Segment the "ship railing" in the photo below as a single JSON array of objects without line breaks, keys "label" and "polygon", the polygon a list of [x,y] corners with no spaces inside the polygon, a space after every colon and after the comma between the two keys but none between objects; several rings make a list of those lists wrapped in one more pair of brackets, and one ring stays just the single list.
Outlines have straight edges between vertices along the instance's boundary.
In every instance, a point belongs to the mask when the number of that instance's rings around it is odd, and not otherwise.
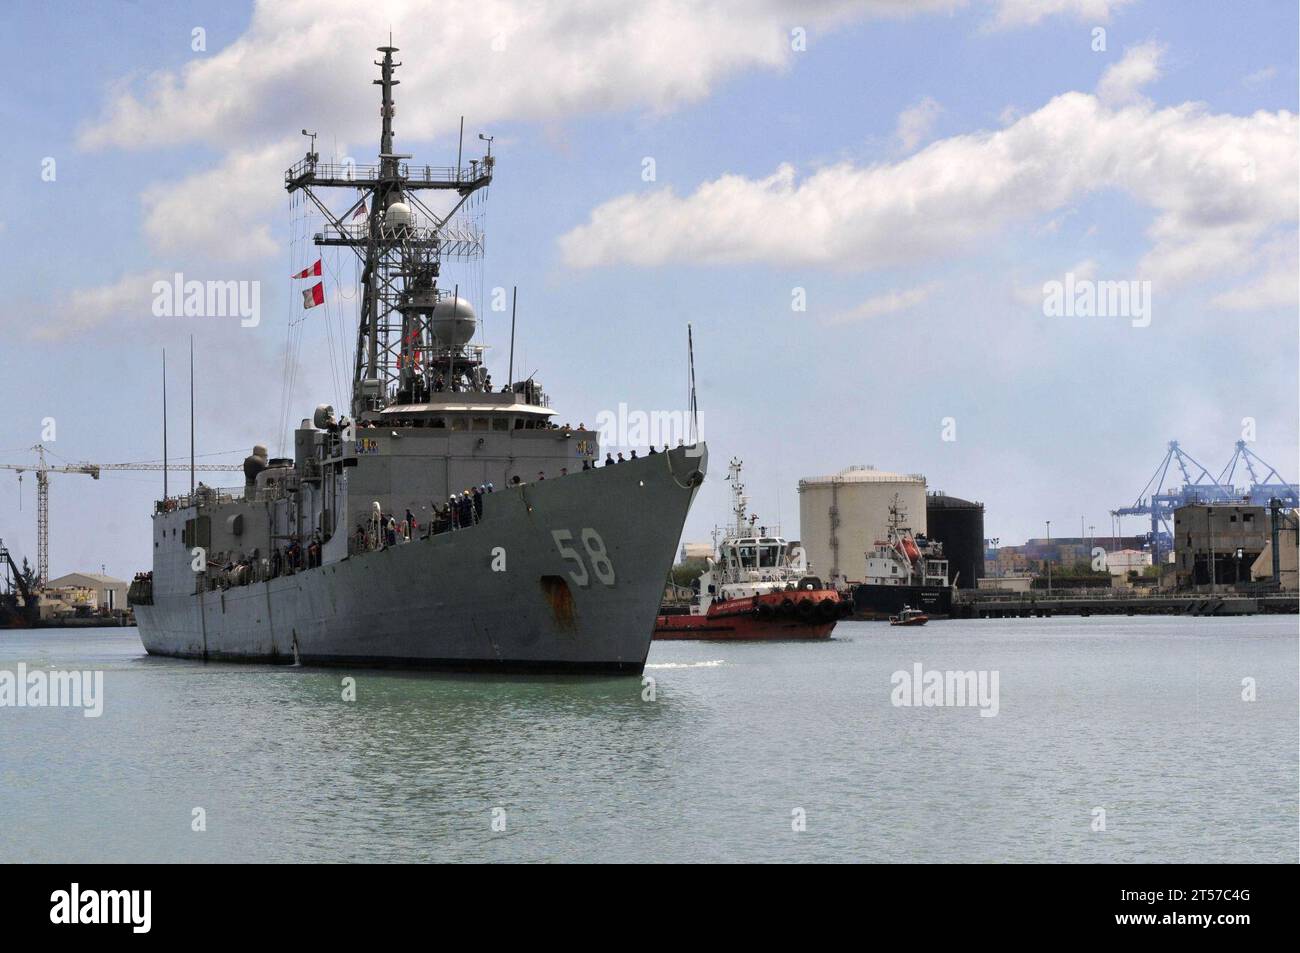
[{"label": "ship railing", "polygon": [[[468,257],[482,254],[484,247],[484,235],[479,229],[450,223],[438,228],[414,225],[380,226],[379,233],[383,238],[400,240],[415,245],[436,245],[442,257]],[[317,245],[351,245],[364,244],[370,236],[369,222],[360,222],[356,224],[329,225],[313,236]]]},{"label": "ship railing", "polygon": [[252,553],[229,551],[217,552],[209,556],[204,571],[196,575],[196,589],[210,591],[234,588],[287,576],[318,567],[322,564],[322,548],[319,540],[313,538],[308,544],[274,548],[268,555],[256,549]]},{"label": "ship railing", "polygon": [[263,488],[251,488],[243,486],[222,488],[212,487],[198,487],[194,492],[169,496],[155,502],[155,511],[161,513],[197,506],[201,508],[226,504],[241,500],[249,502],[272,502],[289,495],[285,487],[277,485]]},{"label": "ship railing", "polygon": [[[471,160],[460,168],[401,162],[397,166],[398,175],[410,185],[438,185],[448,187],[469,186],[491,175],[493,161]],[[284,175],[288,184],[308,176],[316,179],[363,184],[373,183],[381,177],[383,170],[380,163],[324,162],[306,156],[289,168]]]},{"label": "ship railing", "polygon": [[232,502],[245,496],[244,487],[232,488],[204,487],[197,488],[194,492],[169,496],[155,502],[156,512],[162,513],[196,506],[217,505]]},{"label": "ship railing", "polygon": [[[368,521],[358,526],[348,538],[348,555],[358,555],[406,544],[437,535],[468,530],[476,526],[482,517],[478,515],[471,516],[472,522],[466,525],[454,526],[451,516],[444,512],[412,527],[405,526],[405,521],[398,521],[391,543],[386,525],[382,521],[378,526]],[[488,497],[484,496],[483,505],[486,510]]]}]

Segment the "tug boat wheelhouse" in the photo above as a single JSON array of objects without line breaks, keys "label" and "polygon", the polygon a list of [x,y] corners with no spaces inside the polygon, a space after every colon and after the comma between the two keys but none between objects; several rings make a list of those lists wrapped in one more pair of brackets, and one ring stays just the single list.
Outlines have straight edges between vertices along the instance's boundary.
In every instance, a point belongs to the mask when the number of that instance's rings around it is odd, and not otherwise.
[{"label": "tug boat wheelhouse", "polygon": [[757,516],[747,516],[747,500],[740,478],[742,463],[732,458],[728,480],[731,484],[735,521],[718,546],[716,557],[709,560],[709,569],[694,582],[694,594],[685,611],[664,611],[657,620],[654,639],[755,640],[821,639],[829,637],[838,619],[850,612],[853,605],[809,573],[801,550],[792,556],[788,542],[777,533],[769,535],[766,527],[757,526]]}]

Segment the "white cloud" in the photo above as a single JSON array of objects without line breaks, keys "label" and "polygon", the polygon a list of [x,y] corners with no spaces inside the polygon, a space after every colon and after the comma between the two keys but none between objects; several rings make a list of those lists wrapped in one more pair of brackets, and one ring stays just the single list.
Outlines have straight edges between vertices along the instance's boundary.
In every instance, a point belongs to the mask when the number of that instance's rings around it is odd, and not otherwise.
[{"label": "white cloud", "polygon": [[911,152],[928,137],[942,109],[939,103],[931,97],[927,96],[901,112],[898,118],[895,136],[903,152]]},{"label": "white cloud", "polygon": [[1262,269],[1245,283],[1214,296],[1210,302],[1213,307],[1228,311],[1251,311],[1289,308],[1294,310],[1300,299],[1300,261],[1294,233],[1283,236],[1264,250]]},{"label": "white cloud", "polygon": [[828,324],[841,324],[854,323],[904,311],[914,308],[928,299],[939,286],[937,282],[931,282],[923,285],[907,289],[891,291],[868,299],[852,309],[835,315],[828,319]]},{"label": "white cloud", "polygon": [[863,167],[840,163],[799,178],[790,164],[764,178],[724,175],[681,197],[669,189],[618,196],[595,207],[588,220],[559,239],[565,262],[577,268],[622,263],[653,266],[674,262],[702,264],[761,262],[784,266],[810,265],[859,270],[910,264],[982,242],[1014,223],[1056,211],[1098,190],[1120,190],[1156,213],[1147,233],[1153,241],[1134,278],[1186,282],[1236,270],[1281,226],[1293,227],[1297,217],[1298,118],[1287,111],[1239,116],[1209,113],[1196,103],[1160,109],[1145,102],[1114,110],[1089,93],[1065,93],[1001,130],[942,139],[907,159]]},{"label": "white cloud", "polygon": [[284,201],[283,172],[289,163],[285,157],[293,155],[294,139],[288,139],[263,148],[230,152],[219,165],[175,182],[155,184],[140,195],[144,210],[144,231],[156,255],[173,258],[178,255],[200,254],[216,260],[252,260],[278,253],[282,246],[274,240],[265,218],[267,210]]},{"label": "white cloud", "polygon": [[375,112],[373,48],[384,44],[390,27],[400,56],[397,132],[408,140],[453,131],[462,112],[471,130],[500,120],[539,120],[634,107],[667,110],[705,97],[718,81],[745,69],[781,69],[794,58],[790,32],[796,25],[813,32],[863,17],[952,8],[952,0],[906,4],[895,0],[836,0],[810,5],[793,0],[762,0],[754,3],[633,0],[597,4],[454,0],[439,4],[435,17],[424,0],[395,0],[359,5],[351,0],[278,0],[256,4],[248,30],[229,46],[182,69],[150,76],[145,90],[121,90],[81,136],[82,146],[138,149],[201,141],[218,146],[280,137],[305,125],[353,140],[373,138]]},{"label": "white cloud", "polygon": [[1077,21],[1093,24],[1108,23],[1112,13],[1133,0],[998,0],[997,9],[994,20],[994,26],[1004,28],[1028,26],[1033,25],[1048,17],[1062,15],[1070,17]]},{"label": "white cloud", "polygon": [[1244,77],[1242,81],[1244,85],[1255,87],[1266,83],[1273,79],[1277,72],[1276,67],[1272,66],[1267,66],[1253,72]]},{"label": "white cloud", "polygon": [[1097,92],[1102,101],[1113,106],[1134,102],[1139,98],[1141,88],[1160,77],[1160,61],[1164,52],[1164,47],[1153,41],[1126,49],[1122,59],[1105,70],[1098,84]]},{"label": "white cloud", "polygon": [[32,328],[31,337],[41,340],[60,340],[79,332],[91,329],[112,321],[129,321],[152,316],[153,282],[167,278],[160,272],[153,271],[126,274],[111,284],[65,292],[50,310],[50,315],[58,315],[50,322]]},{"label": "white cloud", "polygon": [[1066,274],[1072,274],[1076,280],[1093,280],[1097,273],[1097,263],[1092,259],[1084,259],[1058,273],[1051,274],[1043,277],[1038,283],[1031,286],[1021,286],[1013,289],[1012,297],[1022,305],[1038,308],[1043,305],[1045,293],[1044,286],[1048,281],[1064,281]]},{"label": "white cloud", "polygon": [[719,81],[749,69],[785,69],[795,58],[790,31],[798,25],[812,35],[861,18],[954,9],[963,0],[828,0],[810,7],[798,0],[764,0],[743,4],[722,0],[624,0],[599,4],[447,0],[432,17],[424,0],[388,0],[359,7],[353,0],[265,0],[256,4],[248,30],[228,46],[181,69],[154,73],[139,87],[117,86],[97,119],[80,131],[82,148],[158,149],[203,142],[226,153],[216,165],[175,182],[160,183],[144,191],[145,233],[156,252],[250,260],[275,250],[266,217],[283,198],[280,174],[300,154],[299,128],[320,130],[329,142],[367,143],[365,162],[376,134],[375,47],[386,42],[390,26],[399,52],[396,129],[400,142],[454,131],[463,112],[472,144],[474,131],[504,120],[550,120],[635,107],[660,112],[706,97]]},{"label": "white cloud", "polygon": [[[612,0],[608,3],[447,0],[434,18],[424,0],[383,0],[360,7],[352,0],[258,0],[246,32],[226,47],[175,71],[158,71],[139,83],[116,83],[98,117],[81,130],[82,148],[164,149],[198,141],[224,153],[216,165],[177,181],[157,184],[143,192],[145,234],[155,251],[173,256],[195,253],[224,260],[251,260],[275,250],[266,216],[283,198],[279,174],[301,152],[295,132],[304,127],[322,131],[330,141],[372,143],[375,124],[374,47],[386,42],[390,26],[399,52],[396,132],[405,141],[453,132],[463,112],[470,132],[506,120],[556,121],[570,116],[639,108],[659,113],[706,97],[719,82],[748,69],[785,69],[795,60],[790,31],[799,26],[811,36],[866,18],[950,12],[967,5],[967,0],[828,0],[811,6],[799,0]],[[933,119],[932,99],[899,117],[902,143],[920,143]],[[1018,0],[990,0],[997,15],[1026,23],[1036,19],[1014,12]],[[1057,4],[1064,13],[1078,4]]]}]

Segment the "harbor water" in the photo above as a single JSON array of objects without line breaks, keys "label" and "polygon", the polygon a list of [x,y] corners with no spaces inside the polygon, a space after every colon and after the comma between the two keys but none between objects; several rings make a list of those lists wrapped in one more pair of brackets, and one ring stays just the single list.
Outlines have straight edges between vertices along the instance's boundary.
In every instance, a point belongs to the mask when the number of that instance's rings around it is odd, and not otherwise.
[{"label": "harbor water", "polygon": [[[103,671],[103,714],[94,718],[73,707],[0,707],[0,861],[769,861],[1295,862],[1297,854],[1297,620],[1282,616],[1241,618],[1113,617],[933,622],[921,630],[842,622],[830,641],[815,643],[654,643],[643,682],[637,678],[497,677],[199,663],[146,656],[134,629],[0,632],[0,670]],[[981,673],[997,704],[901,705],[900,687],[920,671]]]}]

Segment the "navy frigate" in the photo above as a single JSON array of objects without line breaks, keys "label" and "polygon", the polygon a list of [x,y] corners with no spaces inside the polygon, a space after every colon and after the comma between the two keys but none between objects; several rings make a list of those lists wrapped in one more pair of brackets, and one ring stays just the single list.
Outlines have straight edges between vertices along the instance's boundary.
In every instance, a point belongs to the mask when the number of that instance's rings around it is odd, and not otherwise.
[{"label": "navy frigate", "polygon": [[[144,647],[151,654],[210,660],[409,667],[473,671],[562,671],[641,674],[666,580],[689,508],[706,473],[707,449],[698,441],[602,467],[597,431],[557,424],[549,399],[535,375],[493,388],[471,306],[441,276],[443,262],[482,254],[482,235],[453,214],[490,184],[495,166],[489,137],[485,156],[454,167],[418,166],[393,149],[395,47],[379,47],[381,139],[377,164],[323,162],[313,148],[285,174],[286,189],[310,201],[324,219],[314,245],[351,249],[359,262],[359,306],[350,413],[322,405],[293,432],[293,457],[269,458],[261,445],[244,462],[245,485],[231,489],[204,487],[158,501],[153,516],[154,568],[134,582],[130,595]],[[328,189],[350,190],[356,199],[342,215],[332,212]],[[451,210],[434,212],[420,196],[440,190]]]}]

